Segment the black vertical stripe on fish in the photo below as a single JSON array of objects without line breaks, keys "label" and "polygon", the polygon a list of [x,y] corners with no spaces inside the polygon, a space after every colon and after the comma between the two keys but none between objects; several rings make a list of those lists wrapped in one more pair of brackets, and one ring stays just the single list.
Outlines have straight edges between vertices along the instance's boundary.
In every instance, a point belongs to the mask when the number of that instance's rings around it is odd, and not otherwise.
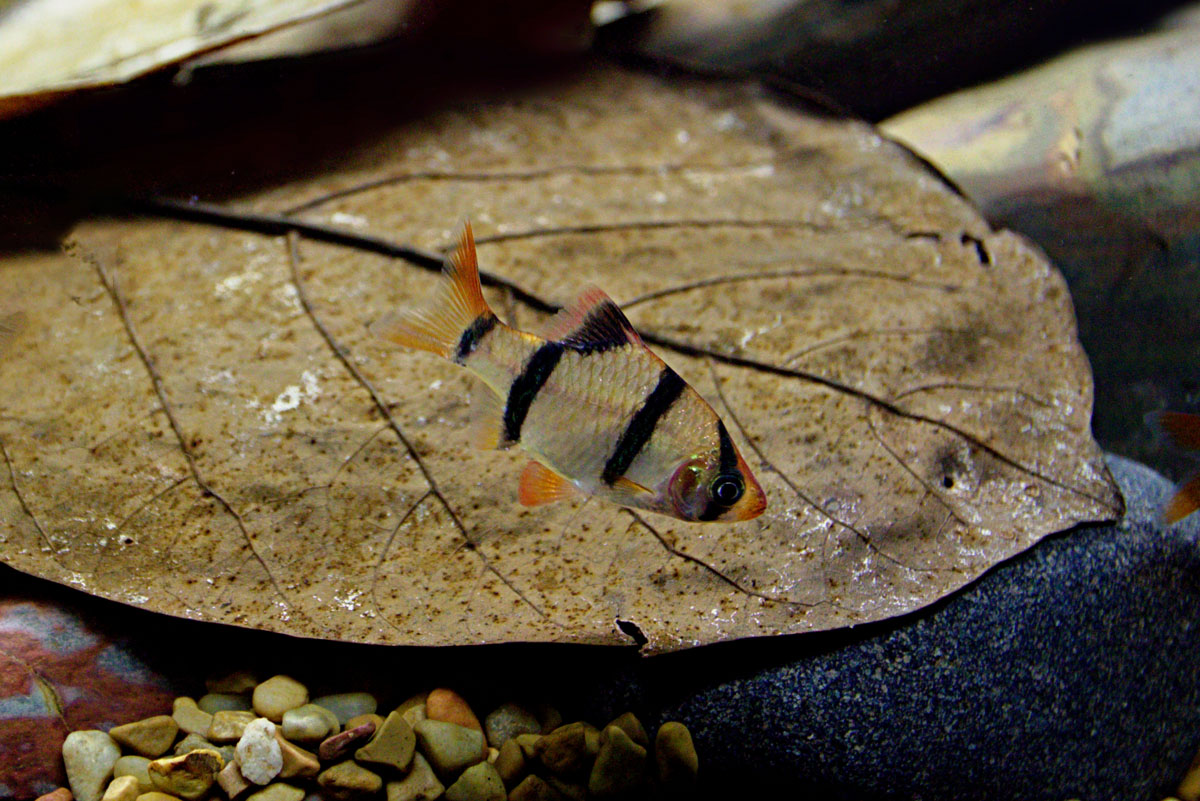
[{"label": "black vertical stripe on fish", "polygon": [[[735,478],[742,486],[744,491],[744,480],[738,468],[738,461],[737,454],[731,438],[722,421],[718,419],[719,463],[718,481],[723,477]],[[720,515],[730,508],[732,504],[723,503],[714,498],[710,498],[704,509],[696,518],[701,521],[709,521],[717,519]]]},{"label": "black vertical stripe on fish", "polygon": [[682,393],[686,384],[670,367],[664,367],[660,374],[657,384],[633,417],[619,439],[613,452],[604,466],[602,480],[610,486],[623,476],[652,436],[660,420]]},{"label": "black vertical stripe on fish", "polygon": [[522,372],[514,381],[509,390],[504,412],[505,435],[508,441],[519,442],[521,429],[532,403],[556,367],[562,355],[564,348],[560,343],[552,342],[544,345],[534,352],[527,362]]},{"label": "black vertical stripe on fish", "polygon": [[457,346],[454,361],[461,363],[474,351],[480,342],[496,325],[497,319],[495,314],[481,314],[467,328],[461,336]]}]

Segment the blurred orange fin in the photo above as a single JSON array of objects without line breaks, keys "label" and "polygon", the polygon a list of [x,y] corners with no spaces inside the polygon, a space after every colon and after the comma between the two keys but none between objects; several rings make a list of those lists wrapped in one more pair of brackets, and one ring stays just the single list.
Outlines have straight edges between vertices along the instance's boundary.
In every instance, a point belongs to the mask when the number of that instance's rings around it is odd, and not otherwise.
[{"label": "blurred orange fin", "polygon": [[1179,487],[1176,492],[1168,502],[1163,513],[1165,522],[1169,525],[1179,521],[1196,511],[1200,508],[1200,474],[1192,477]]},{"label": "blurred orange fin", "polygon": [[1186,449],[1200,450],[1200,415],[1187,413],[1167,411],[1152,413],[1151,418],[1175,446]]},{"label": "blurred orange fin", "polygon": [[525,467],[521,476],[518,493],[519,502],[526,506],[538,506],[562,500],[578,493],[578,489],[569,481],[539,462],[531,460]]}]

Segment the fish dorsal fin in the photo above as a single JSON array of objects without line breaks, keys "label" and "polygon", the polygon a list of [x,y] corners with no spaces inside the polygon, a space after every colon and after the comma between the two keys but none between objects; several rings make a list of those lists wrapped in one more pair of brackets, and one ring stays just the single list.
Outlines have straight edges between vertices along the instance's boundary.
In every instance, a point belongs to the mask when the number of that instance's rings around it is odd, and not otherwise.
[{"label": "fish dorsal fin", "polygon": [[532,460],[525,466],[521,476],[518,493],[519,502],[525,506],[538,506],[558,501],[570,497],[578,492],[577,488],[567,480],[539,462]]},{"label": "fish dorsal fin", "polygon": [[644,346],[642,340],[616,303],[599,288],[593,287],[583,292],[571,305],[558,313],[541,332],[545,338],[579,350],[588,351],[607,350],[631,344]]}]

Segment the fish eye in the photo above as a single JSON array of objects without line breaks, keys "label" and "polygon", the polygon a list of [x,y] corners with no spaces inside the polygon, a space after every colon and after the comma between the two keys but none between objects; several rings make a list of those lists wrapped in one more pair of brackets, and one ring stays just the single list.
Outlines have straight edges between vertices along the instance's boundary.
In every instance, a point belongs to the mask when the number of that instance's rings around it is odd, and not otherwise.
[{"label": "fish eye", "polygon": [[730,506],[736,503],[742,496],[744,492],[744,483],[739,475],[720,475],[711,486],[711,495],[713,499],[723,506]]}]

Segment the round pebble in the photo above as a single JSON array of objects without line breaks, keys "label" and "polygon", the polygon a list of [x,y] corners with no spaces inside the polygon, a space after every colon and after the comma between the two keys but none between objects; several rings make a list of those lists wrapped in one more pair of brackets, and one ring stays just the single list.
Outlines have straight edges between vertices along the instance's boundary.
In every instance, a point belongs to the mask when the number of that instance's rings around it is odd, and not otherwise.
[{"label": "round pebble", "polygon": [[441,688],[430,691],[425,704],[425,714],[428,719],[452,723],[469,728],[483,731],[477,717],[463,698],[452,690]]},{"label": "round pebble", "polygon": [[221,711],[213,714],[213,721],[207,736],[210,741],[216,743],[230,743],[239,740],[248,724],[257,718],[252,711]]},{"label": "round pebble", "polygon": [[224,766],[224,761],[216,750],[196,750],[183,755],[152,760],[148,766],[149,777],[157,790],[190,801],[201,798],[205,795],[214,783],[219,772]]},{"label": "round pebble", "polygon": [[275,736],[276,727],[272,722],[264,718],[258,718],[247,725],[236,747],[236,760],[244,777],[254,784],[265,785],[272,781],[281,772],[283,761],[281,748]]},{"label": "round pebble", "polygon": [[252,692],[258,683],[254,675],[248,671],[240,670],[223,676],[206,680],[206,689],[211,693],[242,694]]},{"label": "round pebble", "polygon": [[419,720],[426,719],[426,713],[425,709],[428,693],[422,693],[409,697],[395,709],[413,728]]},{"label": "round pebble", "polygon": [[115,777],[109,784],[102,797],[102,801],[136,801],[137,796],[142,792],[135,777],[131,776]]},{"label": "round pebble", "polygon": [[359,795],[366,795],[378,792],[383,786],[382,779],[379,775],[359,765],[350,759],[330,767],[318,776],[318,784],[336,798],[347,798]]},{"label": "round pebble", "polygon": [[303,789],[284,783],[275,783],[247,796],[246,801],[302,801],[305,795]]},{"label": "round pebble", "polygon": [[347,720],[344,725],[348,729],[357,727],[365,723],[372,723],[377,730],[382,727],[385,718],[375,713],[365,713],[353,717]]},{"label": "round pebble", "polygon": [[283,735],[290,740],[300,742],[319,742],[338,732],[341,726],[335,714],[324,707],[311,703],[285,711],[282,718]]},{"label": "round pebble", "polygon": [[518,780],[525,770],[526,762],[523,752],[515,739],[509,739],[500,747],[497,757],[493,763],[507,787],[516,785]]},{"label": "round pebble", "polygon": [[202,736],[206,736],[212,724],[213,718],[212,714],[199,708],[195,700],[188,697],[177,697],[173,703],[172,718],[180,730],[186,733]]},{"label": "round pebble", "polygon": [[484,762],[468,767],[455,782],[446,789],[445,794],[446,801],[508,801],[503,782],[496,770],[491,764]]},{"label": "round pebble", "polygon": [[321,760],[326,762],[339,760],[350,752],[366,742],[375,732],[374,724],[368,723],[334,735],[321,742],[318,748],[318,754]]},{"label": "round pebble", "polygon": [[523,733],[538,734],[542,732],[541,725],[537,717],[529,710],[524,707],[514,703],[507,703],[498,707],[486,716],[484,723],[485,731],[489,745],[498,748],[511,738]]},{"label": "round pebble", "polygon": [[34,801],[73,801],[73,797],[69,789],[64,787],[59,787],[52,791],[39,796]]},{"label": "round pebble", "polygon": [[112,774],[113,768],[120,755],[120,750],[117,744],[107,733],[96,730],[83,730],[69,733],[62,744],[62,751],[69,785],[74,798],[78,801],[100,801],[103,788]]},{"label": "round pebble", "polygon": [[600,748],[588,779],[588,792],[593,799],[617,799],[632,796],[645,781],[647,750],[632,740],[625,730],[615,725],[610,725],[603,731]]},{"label": "round pebble", "polygon": [[137,797],[136,801],[181,801],[176,796],[156,790],[153,790],[142,794]]},{"label": "round pebble", "polygon": [[309,700],[307,687],[287,675],[276,675],[256,686],[253,691],[252,708],[258,715],[276,723],[281,722],[283,714],[287,711],[305,705]]},{"label": "round pebble", "polygon": [[311,703],[315,704],[331,711],[337,718],[340,726],[347,726],[350,719],[359,715],[375,713],[378,705],[375,697],[369,693],[363,692],[349,692],[322,696],[318,698],[312,699]]},{"label": "round pebble", "polygon": [[538,759],[549,771],[560,776],[568,777],[584,773],[591,764],[587,741],[587,731],[583,722],[575,722],[560,727],[549,734],[542,736],[535,747],[534,752]]},{"label": "round pebble", "polygon": [[392,711],[385,720],[383,725],[368,743],[356,751],[355,756],[356,760],[362,763],[376,764],[389,766],[401,772],[407,771],[411,762],[415,747],[415,736],[412,729],[399,713]]},{"label": "round pebble", "polygon": [[149,758],[159,757],[170,749],[179,731],[179,727],[171,716],[160,715],[138,721],[113,727],[109,731],[109,736],[119,744]]},{"label": "round pebble", "polygon": [[649,739],[645,729],[637,717],[631,712],[626,712],[609,723],[610,726],[616,726],[622,729],[632,740],[643,748],[648,749],[650,745]]},{"label": "round pebble", "polygon": [[442,721],[428,719],[418,722],[414,730],[421,746],[421,750],[438,773],[444,776],[452,775],[463,769],[484,759],[486,745],[481,731]]},{"label": "round pebble", "polygon": [[149,777],[148,772],[149,758],[133,755],[127,755],[119,758],[113,766],[113,777],[131,776],[136,779],[141,793],[153,791],[154,786]]},{"label": "round pebble", "polygon": [[411,767],[408,773],[402,780],[390,782],[386,785],[387,801],[414,801],[440,798],[445,789],[427,760],[420,752],[415,752],[413,758]]},{"label": "round pebble", "polygon": [[660,726],[655,739],[654,748],[659,777],[662,786],[675,794],[686,795],[694,790],[698,773],[699,759],[690,732],[682,723],[671,721]]},{"label": "round pebble", "polygon": [[249,698],[244,694],[221,693],[207,693],[196,702],[199,709],[210,714],[214,714],[221,711],[251,711],[251,703]]}]

